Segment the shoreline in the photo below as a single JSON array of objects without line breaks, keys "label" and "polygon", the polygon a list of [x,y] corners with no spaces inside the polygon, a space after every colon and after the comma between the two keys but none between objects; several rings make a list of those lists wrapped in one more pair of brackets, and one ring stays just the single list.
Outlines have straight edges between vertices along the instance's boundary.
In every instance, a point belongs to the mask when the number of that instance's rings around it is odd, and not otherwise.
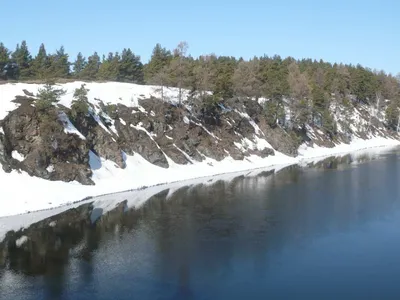
[{"label": "shoreline", "polygon": [[347,145],[348,151],[332,148],[330,152],[320,156],[311,156],[310,151],[307,155],[297,157],[294,163],[290,162],[282,164],[277,164],[244,170],[190,178],[183,180],[165,183],[161,183],[141,188],[125,190],[92,196],[71,202],[34,211],[28,212],[22,212],[15,214],[0,217],[0,242],[2,241],[6,233],[12,230],[16,231],[23,228],[27,228],[31,225],[42,220],[88,203],[93,203],[93,207],[102,212],[96,216],[96,218],[114,209],[116,205],[126,200],[127,201],[126,208],[138,208],[154,195],[160,192],[168,190],[168,195],[172,195],[177,190],[186,186],[195,186],[199,184],[210,185],[221,180],[228,182],[240,176],[249,177],[253,177],[259,175],[260,173],[272,171],[276,173],[285,168],[290,166],[297,165],[304,167],[307,163],[315,163],[329,157],[340,156],[351,154],[357,154],[357,152],[367,153],[376,152],[380,153],[394,149],[400,145],[400,141],[382,138],[375,138],[377,139],[365,140],[365,143],[357,143],[357,145]]},{"label": "shoreline", "polygon": [[[55,208],[83,201],[87,198],[93,199],[97,197],[129,191],[136,191],[150,188],[156,186],[172,184],[198,179],[229,174],[254,171],[260,169],[299,164],[299,165],[332,156],[347,154],[361,150],[375,148],[389,148],[399,146],[400,140],[378,137],[366,140],[356,139],[351,144],[340,144],[333,148],[313,147],[300,147],[298,157],[290,157],[276,151],[276,156],[270,156],[263,159],[257,156],[253,156],[241,161],[236,161],[230,158],[225,159],[219,162],[208,158],[202,162],[189,165],[177,165],[169,159],[170,167],[166,169],[153,165],[146,161],[139,155],[127,157],[127,169],[117,169],[112,161],[101,160],[101,167],[93,171],[94,186],[84,186],[77,183],[69,183],[57,181],[49,181],[39,178],[31,177],[25,173],[19,174],[14,171],[8,174],[0,170],[0,182],[4,183],[3,190],[3,198],[8,200],[0,210],[0,217],[18,215]],[[16,184],[21,186],[15,190]]]}]

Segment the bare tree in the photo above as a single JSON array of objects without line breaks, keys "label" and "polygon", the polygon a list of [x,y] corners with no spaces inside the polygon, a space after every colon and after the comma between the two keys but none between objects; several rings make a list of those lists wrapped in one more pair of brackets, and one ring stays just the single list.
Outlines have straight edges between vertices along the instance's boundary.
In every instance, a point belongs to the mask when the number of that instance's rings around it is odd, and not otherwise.
[{"label": "bare tree", "polygon": [[151,78],[150,83],[156,85],[156,87],[153,91],[161,95],[161,99],[164,101],[166,100],[164,90],[165,92],[165,87],[168,87],[170,82],[169,83],[170,79],[169,70],[168,66],[165,66]]},{"label": "bare tree", "polygon": [[177,71],[179,95],[179,106],[181,106],[182,100],[182,87],[184,71],[184,66],[183,61],[187,53],[188,47],[188,43],[185,41],[183,41],[179,43],[177,47],[174,51],[175,56],[178,58],[178,66]]},{"label": "bare tree", "polygon": [[308,98],[310,94],[310,89],[309,85],[308,80],[305,74],[300,72],[300,70],[296,62],[292,62],[289,66],[288,69],[289,73],[288,74],[288,80],[291,93],[291,97],[298,100],[301,100],[305,98]]},{"label": "bare tree", "polygon": [[213,80],[212,80],[214,73],[213,75],[212,63],[216,58],[217,57],[213,54],[209,55],[204,55],[199,57],[199,64],[195,67],[194,72],[196,87],[200,94],[201,99],[204,101],[207,95],[207,92],[213,89],[212,84]]},{"label": "bare tree", "polygon": [[296,62],[292,62],[288,67],[288,81],[290,89],[290,93],[291,97],[289,104],[290,110],[290,118],[293,126],[301,126],[306,123],[308,119],[311,114],[311,106],[309,102],[310,92],[310,88],[308,80],[305,74],[300,72],[300,70]]},{"label": "bare tree", "polygon": [[245,61],[241,61],[236,68],[232,79],[234,91],[237,95],[247,97],[255,97],[257,100],[261,95],[262,83],[259,77],[260,71],[260,62],[258,59],[254,59],[247,62]]}]

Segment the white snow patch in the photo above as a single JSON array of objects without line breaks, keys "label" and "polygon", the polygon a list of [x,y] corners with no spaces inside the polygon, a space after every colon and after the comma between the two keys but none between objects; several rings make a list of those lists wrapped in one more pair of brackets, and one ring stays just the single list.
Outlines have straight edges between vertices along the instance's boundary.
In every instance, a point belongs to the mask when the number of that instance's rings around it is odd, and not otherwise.
[{"label": "white snow patch", "polygon": [[81,139],[85,140],[86,139],[77,129],[71,122],[68,117],[64,112],[59,112],[58,117],[59,121],[63,124],[64,128],[64,132],[68,134],[74,134],[78,135]]},{"label": "white snow patch", "polygon": [[17,151],[15,150],[13,150],[11,154],[13,158],[21,162],[25,159],[25,157]]},{"label": "white snow patch", "polygon": [[119,118],[119,119],[122,125],[123,124],[125,126],[126,126],[126,122],[121,118]]},{"label": "white snow patch", "polygon": [[54,172],[54,166],[53,165],[49,165],[46,169],[49,173]]},{"label": "white snow patch", "polygon": [[16,243],[16,247],[19,248],[23,245],[28,241],[28,237],[26,236],[22,236],[18,239],[17,239],[15,243]]}]

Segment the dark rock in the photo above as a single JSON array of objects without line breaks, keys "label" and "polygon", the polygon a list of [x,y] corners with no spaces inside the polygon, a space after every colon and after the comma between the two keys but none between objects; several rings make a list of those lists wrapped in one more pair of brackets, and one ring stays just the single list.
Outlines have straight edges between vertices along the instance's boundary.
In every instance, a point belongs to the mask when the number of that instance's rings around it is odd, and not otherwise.
[{"label": "dark rock", "polygon": [[136,128],[118,123],[116,124],[119,134],[118,143],[122,150],[129,155],[133,155],[135,151],[151,163],[161,167],[168,168],[169,165],[163,152],[158,147],[155,141],[149,137],[147,133],[141,130],[137,130]]},{"label": "dark rock", "polygon": [[[63,125],[58,122],[58,115],[56,109],[51,109],[44,113],[36,111],[36,108],[31,106],[29,102],[24,102],[20,107],[13,111],[4,119],[2,123],[4,134],[2,145],[5,150],[3,156],[9,159],[11,167],[25,171],[30,175],[52,180],[73,181],[75,180],[83,184],[93,184],[90,178],[92,174],[89,165],[88,149],[86,146],[86,142],[76,135],[65,133]],[[12,151],[17,151],[23,158],[22,162],[11,158]],[[7,168],[7,161],[2,166]]]},{"label": "dark rock", "polygon": [[23,89],[24,94],[27,96],[34,97],[35,95],[31,92],[27,91],[29,90]]}]

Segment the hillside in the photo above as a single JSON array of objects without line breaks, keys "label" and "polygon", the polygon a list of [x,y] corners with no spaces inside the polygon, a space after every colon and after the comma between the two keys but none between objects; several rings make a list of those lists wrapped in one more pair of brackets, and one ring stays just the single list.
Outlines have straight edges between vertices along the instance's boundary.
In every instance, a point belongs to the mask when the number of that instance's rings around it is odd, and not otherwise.
[{"label": "hillside", "polygon": [[[233,97],[223,101],[206,103],[200,95],[183,89],[181,106],[179,102],[179,88],[164,88],[162,101],[160,87],[113,82],[101,83],[89,82],[82,88],[83,81],[54,85],[51,89],[63,89],[65,93],[59,95],[59,101],[43,109],[43,90],[46,86],[37,84],[9,83],[0,85],[0,152],[2,195],[0,215],[8,215],[56,206],[91,196],[199,177],[277,165],[290,164],[315,157],[340,153],[368,147],[398,145],[398,136],[385,122],[386,100],[375,107],[360,103],[349,106],[342,104],[330,105],[329,110],[335,129],[333,135],[316,122],[309,122],[298,128],[289,128],[281,123],[271,124],[268,120],[268,106],[271,100],[263,98]],[[285,120],[289,123],[292,113],[289,99],[283,99]],[[77,89],[85,93],[82,101],[77,101]]]}]

